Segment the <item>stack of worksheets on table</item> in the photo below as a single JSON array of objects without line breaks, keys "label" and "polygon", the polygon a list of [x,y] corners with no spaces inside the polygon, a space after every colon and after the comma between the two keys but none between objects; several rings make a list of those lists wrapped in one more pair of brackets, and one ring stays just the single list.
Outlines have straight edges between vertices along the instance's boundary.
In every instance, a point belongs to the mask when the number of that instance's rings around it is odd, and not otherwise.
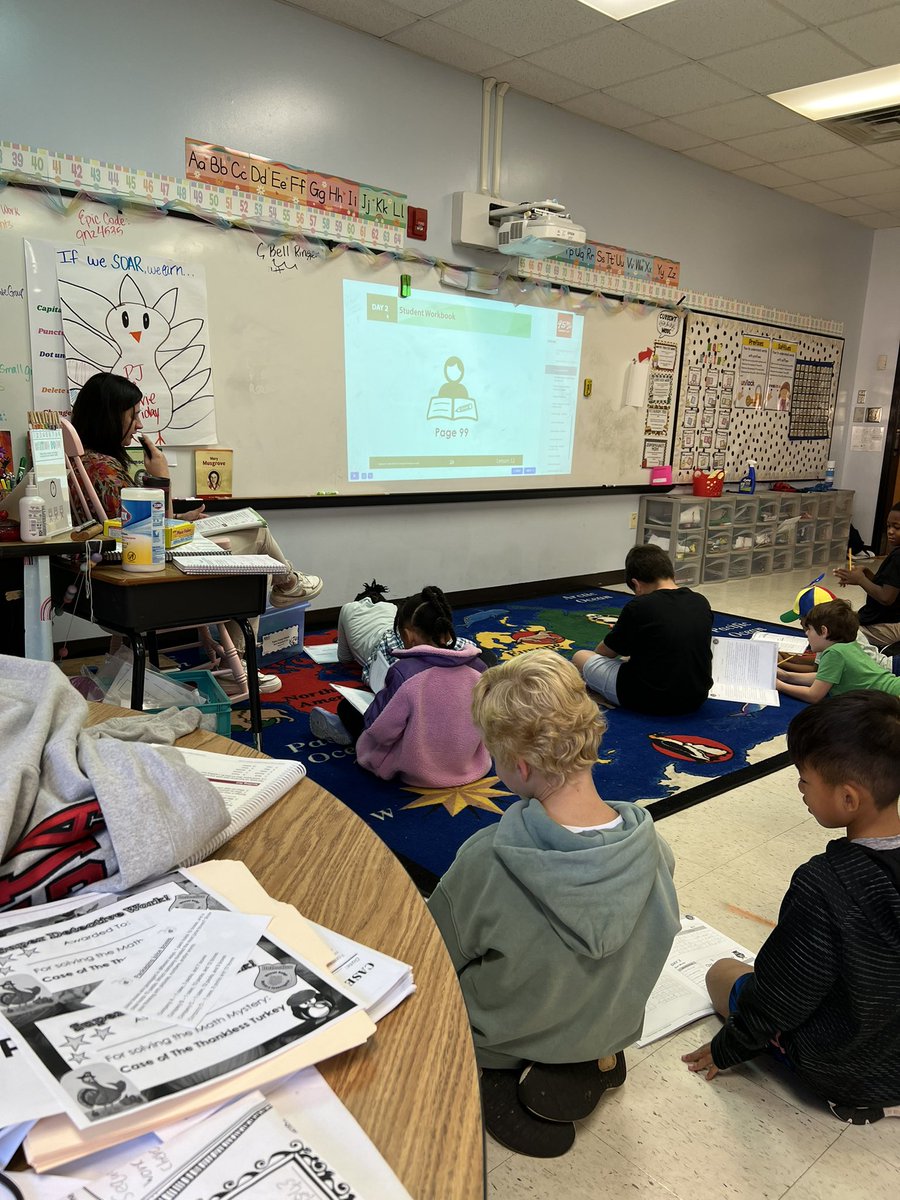
[{"label": "stack of worksheets on table", "polygon": [[246,1190],[261,1197],[278,1195],[406,1198],[407,1193],[311,1064],[366,1042],[378,1019],[414,990],[410,966],[306,921],[293,907],[271,899],[242,863],[217,860],[179,871],[120,896],[87,895],[0,916],[0,1166],[5,1165],[25,1134],[24,1152],[33,1170],[14,1174],[24,1197],[120,1197],[201,1200],[246,1174]]}]

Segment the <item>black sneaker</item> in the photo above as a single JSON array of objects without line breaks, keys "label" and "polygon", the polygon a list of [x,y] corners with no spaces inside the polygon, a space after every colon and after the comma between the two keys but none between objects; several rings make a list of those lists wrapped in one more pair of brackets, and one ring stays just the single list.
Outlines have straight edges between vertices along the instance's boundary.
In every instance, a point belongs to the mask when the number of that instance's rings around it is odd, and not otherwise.
[{"label": "black sneaker", "polygon": [[566,1064],[533,1064],[522,1073],[518,1086],[518,1096],[524,1107],[534,1115],[550,1121],[571,1122],[583,1119],[593,1112],[605,1091],[620,1087],[625,1081],[627,1072],[624,1053],[620,1052],[615,1055],[615,1065],[607,1070],[601,1070],[597,1060]]},{"label": "black sneaker", "polygon": [[563,1123],[544,1120],[531,1114],[522,1106],[517,1094],[519,1070],[483,1069],[480,1081],[485,1128],[494,1140],[506,1148],[521,1155],[539,1158],[551,1158],[563,1156],[574,1145],[575,1129],[573,1122]]},{"label": "black sneaker", "polygon": [[900,1106],[883,1108],[877,1107],[860,1107],[846,1106],[829,1100],[828,1105],[833,1115],[842,1122],[854,1125],[867,1125],[872,1124],[886,1117],[900,1117]]}]

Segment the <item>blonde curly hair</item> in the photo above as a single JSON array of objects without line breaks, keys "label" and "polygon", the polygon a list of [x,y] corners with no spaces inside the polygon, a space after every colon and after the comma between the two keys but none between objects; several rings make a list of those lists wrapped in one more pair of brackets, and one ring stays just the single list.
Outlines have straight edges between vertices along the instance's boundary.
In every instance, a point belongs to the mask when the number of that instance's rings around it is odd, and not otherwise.
[{"label": "blonde curly hair", "polygon": [[494,758],[505,764],[523,760],[555,783],[561,783],[594,764],[607,721],[595,703],[589,698],[584,681],[572,663],[552,650],[533,650],[483,672],[473,692],[472,716],[486,746]]}]

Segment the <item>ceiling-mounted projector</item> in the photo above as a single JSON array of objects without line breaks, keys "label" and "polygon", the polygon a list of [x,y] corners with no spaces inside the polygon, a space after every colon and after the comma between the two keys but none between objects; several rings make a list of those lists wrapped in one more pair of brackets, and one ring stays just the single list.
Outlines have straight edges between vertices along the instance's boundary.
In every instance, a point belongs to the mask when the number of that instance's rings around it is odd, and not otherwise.
[{"label": "ceiling-mounted projector", "polygon": [[[584,244],[586,240],[586,230],[571,220],[567,214],[559,213],[538,207],[526,209],[518,215],[502,216],[498,229],[497,248],[503,254],[539,258],[544,258],[560,254],[566,246]],[[495,211],[491,217],[499,215]]]}]

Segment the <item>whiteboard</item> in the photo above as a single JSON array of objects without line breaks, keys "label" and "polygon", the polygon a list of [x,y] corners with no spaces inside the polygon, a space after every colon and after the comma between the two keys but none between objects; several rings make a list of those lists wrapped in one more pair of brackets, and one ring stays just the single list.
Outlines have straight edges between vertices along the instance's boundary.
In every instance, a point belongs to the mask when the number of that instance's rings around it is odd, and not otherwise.
[{"label": "whiteboard", "polygon": [[[218,445],[234,449],[234,495],[263,498],[298,497],[333,491],[342,495],[510,491],[648,484],[648,471],[642,465],[649,420],[646,406],[628,407],[624,397],[627,367],[640,352],[664,342],[671,387],[668,401],[658,393],[653,436],[661,461],[669,462],[683,330],[682,317],[649,304],[582,297],[509,278],[496,298],[528,309],[551,308],[580,314],[584,320],[571,474],[425,482],[348,480],[343,299],[345,279],[397,287],[401,273],[410,275],[414,295],[452,297],[460,294],[440,284],[440,267],[397,261],[390,256],[327,248],[318,243],[258,236],[252,232],[154,212],[126,209],[118,216],[113,208],[79,199],[68,200],[65,214],[39,192],[10,186],[3,191],[4,217],[0,242],[0,426],[12,430],[16,456],[23,454],[28,409],[66,406],[65,398],[32,394],[32,364],[23,245],[26,239],[53,243],[59,254],[76,252],[78,263],[135,273],[135,260],[155,264],[154,272],[137,274],[148,296],[172,286],[174,271],[204,276],[208,309],[208,343]],[[181,491],[193,488],[193,453],[171,442],[179,468],[172,473]],[[372,396],[387,423],[404,420],[395,398],[388,394]],[[165,274],[159,264],[172,263],[172,272]]]}]

